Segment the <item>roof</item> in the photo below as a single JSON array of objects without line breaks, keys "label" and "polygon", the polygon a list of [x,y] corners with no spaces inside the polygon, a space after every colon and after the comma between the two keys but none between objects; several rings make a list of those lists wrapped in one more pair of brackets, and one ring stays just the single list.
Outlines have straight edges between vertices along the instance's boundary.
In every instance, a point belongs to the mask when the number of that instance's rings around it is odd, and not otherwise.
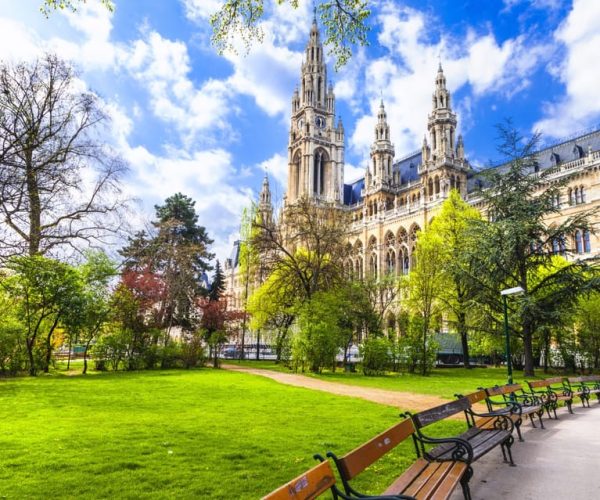
[{"label": "roof", "polygon": [[[586,156],[589,148],[594,151],[600,150],[600,128],[595,130],[583,133],[568,139],[564,139],[557,142],[537,151],[536,153],[539,169],[541,171],[551,168],[563,163],[567,163]],[[484,169],[469,176],[467,187],[468,192],[474,191],[484,186],[484,182],[481,175],[487,169]],[[507,169],[508,163],[500,163],[489,168]]]},{"label": "roof", "polygon": [[[400,159],[393,164],[393,168],[394,172],[400,172],[401,187],[409,182],[419,181],[418,166],[421,162],[421,151],[417,151],[406,156]],[[364,187],[364,177],[362,177],[357,180],[349,184],[344,184],[344,205],[354,205],[362,201],[362,197],[361,192]]]}]

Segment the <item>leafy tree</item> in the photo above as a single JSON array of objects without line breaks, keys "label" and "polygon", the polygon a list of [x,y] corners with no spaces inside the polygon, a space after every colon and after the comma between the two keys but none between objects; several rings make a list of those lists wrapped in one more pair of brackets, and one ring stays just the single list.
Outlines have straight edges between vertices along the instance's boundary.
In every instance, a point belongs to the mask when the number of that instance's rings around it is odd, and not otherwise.
[{"label": "leafy tree", "polygon": [[71,323],[76,326],[79,339],[84,345],[84,364],[82,373],[86,375],[88,366],[88,352],[91,344],[98,336],[110,315],[111,297],[110,280],[118,273],[115,264],[108,258],[104,252],[87,252],[85,261],[79,268],[82,284],[82,309],[73,319]]},{"label": "leafy tree", "polygon": [[[337,59],[336,68],[343,66],[351,56],[351,47],[357,44],[366,45],[369,28],[366,23],[371,11],[367,8],[368,2],[360,0],[322,0],[315,8],[315,18],[318,12],[324,28],[325,42],[329,47],[329,52]],[[260,22],[264,14],[264,0],[226,0],[218,11],[212,15],[210,20],[213,30],[212,42],[221,54],[226,50],[235,50],[234,41],[239,36],[248,50],[253,41],[263,41],[263,31]],[[295,8],[299,5],[298,0],[278,0],[278,4],[287,4]]]},{"label": "leafy tree", "polygon": [[123,161],[98,140],[100,127],[107,119],[95,95],[78,90],[73,69],[55,56],[48,55],[31,63],[0,64],[0,211],[3,223],[0,227],[0,257],[25,254],[32,255],[45,254],[96,242],[104,242],[106,237],[120,230],[123,218],[119,214],[124,205],[119,188],[119,179],[125,168]]},{"label": "leafy tree", "polygon": [[215,270],[209,294],[208,295],[210,300],[213,301],[220,300],[224,294],[225,288],[225,277],[222,271],[219,260],[217,260],[216,263]]},{"label": "leafy tree", "polygon": [[15,305],[16,298],[12,297],[0,286],[0,310],[2,310],[0,317],[0,374],[9,374],[13,375],[24,369],[27,364],[24,330],[25,332],[25,326],[16,314]]},{"label": "leafy tree", "polygon": [[200,323],[200,328],[205,341],[207,342],[211,349],[214,369],[219,367],[219,354],[222,347],[227,341],[233,330],[233,325],[240,321],[242,312],[228,310],[227,299],[213,300],[206,298],[201,298],[199,303],[202,313]]},{"label": "leafy tree", "polygon": [[16,317],[25,325],[25,343],[28,359],[28,367],[30,375],[36,375],[40,367],[48,373],[53,347],[53,336],[61,323],[81,310],[81,287],[77,271],[69,265],[41,256],[12,257],[7,263],[8,275],[1,280],[2,288],[14,299]]},{"label": "leafy tree", "polygon": [[280,225],[276,226],[261,221],[254,223],[259,230],[253,235],[253,244],[263,257],[265,272],[279,272],[279,282],[284,283],[287,290],[295,290],[295,295],[300,303],[310,300],[315,292],[332,288],[345,281],[343,263],[348,250],[345,243],[348,229],[348,221],[346,213],[341,211],[331,204],[317,204],[305,197],[285,207]]},{"label": "leafy tree", "polygon": [[426,374],[429,366],[428,357],[429,347],[431,343],[431,336],[436,319],[441,315],[443,309],[441,301],[441,297],[444,291],[444,286],[442,270],[443,258],[443,246],[441,236],[433,231],[420,232],[418,236],[414,259],[415,264],[408,277],[408,305],[412,315],[419,316],[420,330],[421,374]]},{"label": "leafy tree", "polygon": [[469,324],[469,316],[476,316],[475,309],[477,305],[475,298],[477,291],[476,284],[468,278],[472,273],[472,262],[470,255],[476,251],[477,241],[469,230],[474,221],[480,220],[479,212],[464,201],[457,190],[453,189],[442,205],[441,209],[427,230],[439,236],[431,243],[440,245],[439,252],[440,279],[444,284],[439,298],[450,322],[454,324],[457,332],[460,336],[463,354],[463,360],[465,368],[469,368],[469,344],[468,340]]},{"label": "leafy tree", "polygon": [[194,319],[197,298],[207,293],[203,285],[206,271],[211,269],[209,262],[214,255],[207,250],[212,241],[208,236],[204,227],[198,224],[198,218],[194,208],[195,202],[180,192],[166,199],[164,204],[156,207],[156,219],[153,223],[155,230],[154,234],[148,234],[143,231],[136,234],[120,252],[126,260],[123,273],[125,285],[137,290],[141,300],[140,305],[150,313],[154,327],[165,331],[164,340],[167,344],[170,337],[169,333],[172,326],[179,326],[191,332],[195,329]]},{"label": "leafy tree", "polygon": [[360,350],[362,358],[362,367],[364,375],[381,375],[387,370],[391,363],[391,358],[392,344],[389,339],[380,337],[371,337],[366,339],[362,345]]},{"label": "leafy tree", "polygon": [[575,317],[577,333],[581,351],[588,363],[588,367],[591,367],[597,371],[600,367],[600,293],[594,293],[587,297],[582,297],[579,301]]},{"label": "leafy tree", "polygon": [[343,302],[335,292],[316,292],[312,299],[303,303],[299,310],[298,317],[298,332],[293,341],[292,348],[292,354],[295,365],[303,368],[307,365],[311,371],[320,373],[325,366],[334,366],[337,353],[344,343],[344,337],[340,320],[342,314]]},{"label": "leafy tree", "polygon": [[[510,317],[514,319],[514,333],[522,338],[524,351],[524,376],[534,376],[534,339],[541,328],[556,321],[558,313],[566,307],[574,307],[580,295],[599,286],[598,272],[584,261],[574,260],[563,266],[553,266],[553,254],[557,252],[568,253],[569,236],[577,230],[590,230],[589,212],[583,211],[550,225],[546,222],[561,210],[553,203],[563,184],[548,182],[549,170],[539,171],[536,155],[539,142],[538,134],[526,141],[509,123],[498,126],[500,137],[499,151],[507,161],[503,167],[485,170],[487,188],[480,193],[487,208],[489,218],[471,226],[478,236],[478,246],[471,255],[472,263],[471,279],[479,290],[478,301],[488,307],[492,317],[499,321],[502,313],[501,290],[518,286],[524,288],[525,294],[510,301]],[[543,279],[531,282],[538,273],[543,273]]]}]

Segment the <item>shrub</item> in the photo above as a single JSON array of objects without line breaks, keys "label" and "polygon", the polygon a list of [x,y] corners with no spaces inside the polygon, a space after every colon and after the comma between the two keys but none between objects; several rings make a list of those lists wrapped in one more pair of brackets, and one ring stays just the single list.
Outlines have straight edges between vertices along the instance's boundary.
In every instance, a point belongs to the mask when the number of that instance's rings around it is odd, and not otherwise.
[{"label": "shrub", "polygon": [[389,368],[392,358],[391,354],[392,344],[387,338],[370,336],[360,347],[360,351],[362,358],[362,369],[364,374],[368,376],[373,375],[381,375]]}]

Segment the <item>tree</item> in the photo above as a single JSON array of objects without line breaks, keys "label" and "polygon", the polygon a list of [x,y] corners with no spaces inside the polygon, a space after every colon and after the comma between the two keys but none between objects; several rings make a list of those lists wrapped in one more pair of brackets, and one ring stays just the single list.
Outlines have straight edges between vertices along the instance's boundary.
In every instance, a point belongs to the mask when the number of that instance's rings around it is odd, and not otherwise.
[{"label": "tree", "polygon": [[[360,0],[322,0],[315,8],[315,19],[318,11],[322,24],[325,29],[325,42],[329,47],[330,54],[334,55],[337,59],[336,68],[343,66],[351,56],[351,46],[358,44],[367,45],[367,37],[369,30],[367,23],[370,12],[367,7],[368,2]],[[245,45],[247,51],[252,41],[263,41],[263,31],[260,22],[264,14],[264,0],[225,0],[221,8],[211,16],[210,21],[213,31],[212,42],[221,54],[226,50],[235,50],[234,40],[239,37]],[[298,0],[278,0],[278,4],[287,4],[295,8],[299,5]]]},{"label": "tree", "polygon": [[79,335],[79,340],[84,343],[84,365],[82,373],[86,375],[88,366],[88,352],[91,344],[98,336],[101,330],[110,317],[111,296],[110,281],[117,273],[116,265],[102,252],[87,252],[86,260],[79,268],[82,284],[82,296],[83,302],[81,310],[73,319],[72,323],[77,326],[76,330]]},{"label": "tree", "polygon": [[127,285],[150,293],[142,303],[152,316],[155,327],[166,330],[165,343],[168,343],[170,327],[179,326],[189,331],[195,330],[194,317],[198,297],[206,295],[207,291],[204,286],[207,271],[211,269],[209,262],[214,255],[208,251],[208,246],[213,242],[208,236],[204,227],[198,224],[198,218],[194,208],[195,202],[180,192],[166,199],[164,204],[155,206],[157,219],[153,222],[154,234],[148,234],[143,231],[136,234],[119,253],[126,259],[124,266],[124,280]]},{"label": "tree", "polygon": [[477,241],[469,231],[469,227],[481,217],[478,210],[470,206],[463,200],[458,191],[453,189],[442,205],[441,209],[427,230],[438,235],[439,239],[434,240],[440,245],[439,252],[441,273],[440,278],[444,284],[440,295],[440,299],[451,323],[455,325],[457,331],[460,336],[463,354],[463,361],[465,368],[470,368],[468,335],[469,327],[468,317],[473,311],[477,304],[474,299],[477,291],[475,284],[468,278],[472,273],[472,262],[470,256],[475,249]]},{"label": "tree", "polygon": [[408,277],[408,304],[412,313],[418,316],[420,329],[421,374],[425,375],[429,369],[429,352],[431,348],[431,334],[435,319],[440,316],[442,311],[441,298],[444,288],[444,283],[442,279],[443,247],[441,236],[431,231],[425,231],[418,234],[414,258],[414,265]]},{"label": "tree", "polygon": [[487,208],[488,219],[472,224],[471,229],[477,233],[478,244],[471,254],[472,266],[470,277],[479,291],[477,300],[488,307],[493,318],[501,321],[502,305],[499,291],[520,285],[525,295],[509,300],[510,318],[514,319],[514,333],[523,339],[524,357],[524,376],[534,376],[534,360],[533,345],[536,334],[545,326],[552,325],[565,307],[574,307],[581,293],[599,288],[598,270],[584,261],[574,260],[563,266],[554,265],[553,258],[556,253],[567,254],[569,237],[577,230],[592,230],[589,220],[591,212],[583,211],[551,225],[546,222],[561,211],[554,202],[564,183],[548,183],[548,177],[551,172],[547,170],[539,171],[536,155],[539,142],[539,134],[526,141],[509,122],[498,127],[500,138],[499,151],[506,160],[504,166],[484,171],[487,188],[480,193]]},{"label": "tree", "polygon": [[254,234],[252,243],[258,252],[263,256],[262,261],[266,272],[278,272],[280,282],[289,290],[295,290],[295,296],[300,303],[311,299],[312,295],[318,291],[329,289],[345,281],[343,263],[348,251],[345,243],[348,229],[348,219],[346,213],[336,208],[333,204],[317,203],[305,197],[285,207],[281,221],[278,226],[259,221],[254,224],[259,230]]},{"label": "tree", "polygon": [[106,236],[120,231],[123,219],[118,215],[125,203],[120,194],[119,179],[125,168],[123,161],[99,139],[100,128],[107,120],[96,95],[78,90],[75,73],[70,66],[53,55],[48,55],[31,63],[0,64],[0,212],[3,223],[0,227],[0,258],[12,255],[44,255],[84,244],[104,243]]},{"label": "tree", "polygon": [[223,295],[225,290],[225,277],[222,271],[219,260],[217,260],[216,263],[215,270],[212,282],[210,287],[210,291],[208,295],[210,300],[213,301],[219,300]]},{"label": "tree", "polygon": [[582,297],[579,302],[575,318],[579,342],[581,350],[587,361],[588,367],[597,370],[600,368],[600,293],[594,293],[587,297]]},{"label": "tree", "polygon": [[4,289],[15,301],[16,315],[25,327],[25,343],[27,352],[29,373],[35,376],[39,368],[48,373],[53,347],[53,336],[62,321],[77,314],[81,309],[81,288],[78,274],[74,268],[64,263],[41,256],[12,257],[6,264],[8,275],[2,278],[1,284]]}]

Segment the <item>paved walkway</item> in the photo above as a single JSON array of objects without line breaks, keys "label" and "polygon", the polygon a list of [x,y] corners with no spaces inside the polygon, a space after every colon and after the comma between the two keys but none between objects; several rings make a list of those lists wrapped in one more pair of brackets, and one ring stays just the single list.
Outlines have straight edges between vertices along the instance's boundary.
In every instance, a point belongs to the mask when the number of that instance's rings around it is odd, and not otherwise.
[{"label": "paved walkway", "polygon": [[370,401],[395,407],[402,410],[421,411],[441,404],[448,401],[438,397],[419,394],[358,386],[326,381],[308,376],[278,372],[270,370],[250,368],[243,366],[228,364],[223,364],[222,368],[229,370],[245,372],[270,378],[284,384],[318,390],[344,396],[356,397]]},{"label": "paved walkway", "polygon": [[[582,408],[580,404],[574,405],[574,415],[569,414],[564,407],[558,411],[559,421],[549,420],[544,416],[545,429],[532,429],[529,420],[523,426],[525,443],[516,441],[512,448],[515,467],[511,467],[503,463],[501,451],[496,449],[473,464],[474,475],[470,482],[473,500],[503,500],[509,498],[524,500],[544,499],[595,500],[600,499],[600,408],[600,404],[593,400],[590,408]],[[450,500],[461,500],[463,497],[461,491],[456,491]]]}]

